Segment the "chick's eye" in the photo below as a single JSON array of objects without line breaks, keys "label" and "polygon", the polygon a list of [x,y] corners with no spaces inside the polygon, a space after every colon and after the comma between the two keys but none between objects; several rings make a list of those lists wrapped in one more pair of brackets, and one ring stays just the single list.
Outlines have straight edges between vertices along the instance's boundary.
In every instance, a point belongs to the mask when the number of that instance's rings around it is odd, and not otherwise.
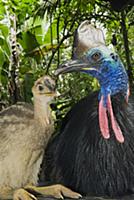
[{"label": "chick's eye", "polygon": [[95,61],[99,60],[101,56],[101,53],[97,52],[92,55],[92,59]]},{"label": "chick's eye", "polygon": [[40,91],[41,91],[45,88],[41,85],[38,85],[39,92]]}]

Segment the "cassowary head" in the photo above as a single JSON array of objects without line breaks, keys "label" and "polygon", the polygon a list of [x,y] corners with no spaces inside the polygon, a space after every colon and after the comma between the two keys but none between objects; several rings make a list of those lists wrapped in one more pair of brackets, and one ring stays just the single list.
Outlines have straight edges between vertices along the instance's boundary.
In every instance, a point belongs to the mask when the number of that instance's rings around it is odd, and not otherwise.
[{"label": "cassowary head", "polygon": [[104,138],[108,139],[110,136],[109,132],[107,112],[109,112],[111,120],[111,124],[116,137],[119,142],[124,142],[124,138],[121,130],[114,116],[111,101],[111,96],[121,92],[127,100],[129,94],[128,77],[123,65],[117,54],[107,48],[105,44],[103,32],[99,29],[94,28],[88,21],[84,21],[78,28],[77,33],[75,40],[74,59],[64,64],[58,69],[57,69],[55,74],[58,75],[62,73],[66,73],[70,72],[79,71],[90,75],[98,79],[100,84],[101,88],[99,96],[99,119],[100,129],[102,134]]}]

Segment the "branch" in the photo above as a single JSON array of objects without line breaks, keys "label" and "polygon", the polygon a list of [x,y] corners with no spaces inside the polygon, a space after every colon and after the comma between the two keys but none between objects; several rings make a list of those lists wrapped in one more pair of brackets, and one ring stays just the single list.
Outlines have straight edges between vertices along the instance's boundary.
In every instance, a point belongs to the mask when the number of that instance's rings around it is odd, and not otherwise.
[{"label": "branch", "polygon": [[[63,35],[63,37],[60,41],[56,48],[52,51],[52,55],[46,68],[46,72],[47,74],[51,65],[51,63],[53,59],[55,54],[60,47],[64,40],[72,36],[74,34],[70,34],[70,32],[72,29],[75,23],[75,19],[74,19],[66,35]],[[67,21],[64,27],[64,33],[67,26],[68,22]]]},{"label": "branch", "polygon": [[46,74],[48,74],[49,69],[51,65],[51,63],[53,59],[55,54],[65,39],[66,39],[72,35],[68,33],[67,34],[63,36],[63,37],[60,41],[56,48],[52,50],[52,55],[46,68]]}]

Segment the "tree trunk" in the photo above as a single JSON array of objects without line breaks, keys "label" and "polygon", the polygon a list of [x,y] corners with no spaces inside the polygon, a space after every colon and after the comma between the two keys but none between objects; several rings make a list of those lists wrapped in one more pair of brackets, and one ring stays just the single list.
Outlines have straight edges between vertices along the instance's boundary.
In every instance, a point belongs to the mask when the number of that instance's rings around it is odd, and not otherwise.
[{"label": "tree trunk", "polygon": [[127,66],[127,70],[130,83],[131,86],[133,83],[133,77],[132,68],[130,60],[129,44],[128,37],[128,31],[126,25],[126,18],[125,11],[122,11],[121,14],[121,25],[123,36],[124,45],[125,53],[126,60]]},{"label": "tree trunk", "polygon": [[10,102],[11,104],[15,104],[16,102],[20,100],[20,96],[19,81],[18,72],[19,74],[19,60],[17,44],[17,33],[16,22],[16,18],[15,14],[10,16],[10,20],[11,28],[10,26],[11,31],[10,35],[11,47],[11,59],[9,67],[9,86]]}]

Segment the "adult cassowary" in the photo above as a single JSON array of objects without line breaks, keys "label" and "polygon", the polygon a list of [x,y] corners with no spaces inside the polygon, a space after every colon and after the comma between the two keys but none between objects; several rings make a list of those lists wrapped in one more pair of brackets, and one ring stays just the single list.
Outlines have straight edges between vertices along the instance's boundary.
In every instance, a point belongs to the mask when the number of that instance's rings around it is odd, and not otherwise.
[{"label": "adult cassowary", "polygon": [[100,86],[100,91],[95,92],[81,100],[75,105],[66,116],[64,120],[59,134],[53,139],[49,145],[47,155],[47,171],[49,171],[51,180],[53,179],[57,183],[61,183],[84,195],[99,195],[117,196],[127,194],[128,192],[132,193],[134,186],[134,108],[132,95],[128,101],[129,93],[128,77],[123,65],[117,54],[108,49],[105,44],[103,34],[101,30],[95,28],[86,21],[79,26],[77,33],[77,45],[75,48],[75,59],[68,62],[56,71],[56,75],[63,73],[78,71],[89,74],[99,80]]}]

